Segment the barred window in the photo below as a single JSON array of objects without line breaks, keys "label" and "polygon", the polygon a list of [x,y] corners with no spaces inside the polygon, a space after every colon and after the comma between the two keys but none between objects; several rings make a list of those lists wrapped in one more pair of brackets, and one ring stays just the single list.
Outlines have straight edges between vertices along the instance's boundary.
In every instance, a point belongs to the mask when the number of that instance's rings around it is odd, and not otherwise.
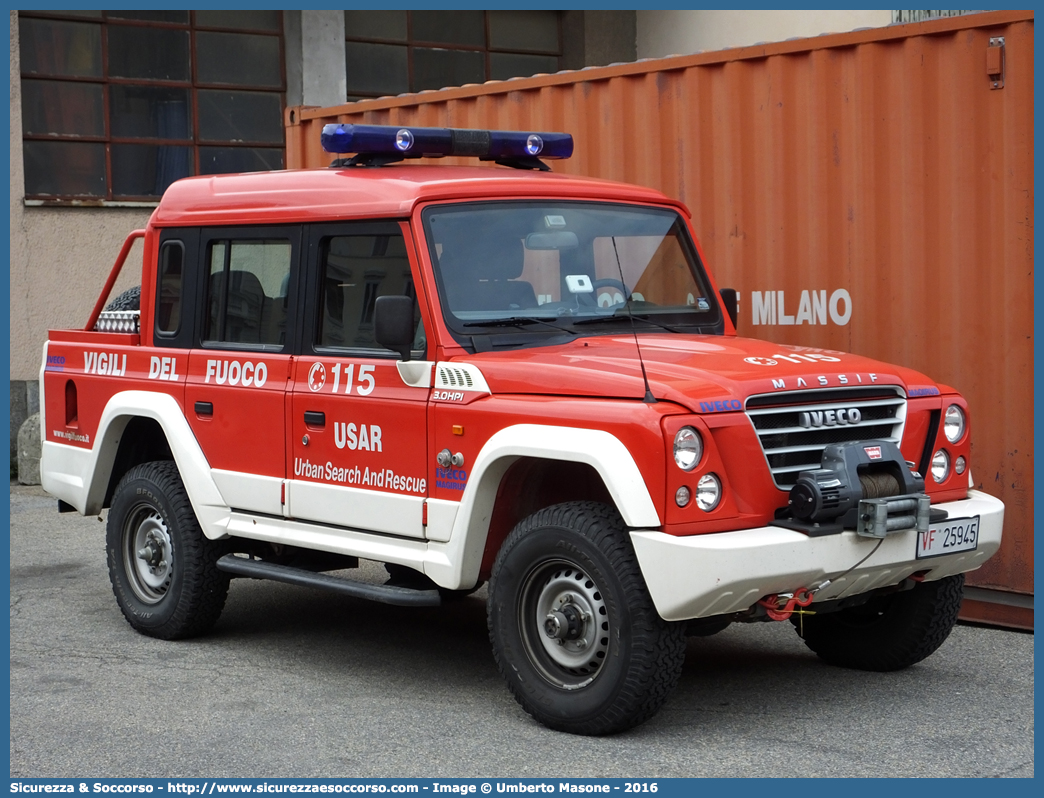
[{"label": "barred window", "polygon": [[465,11],[345,11],[347,92],[349,101],[378,96],[398,94],[559,71],[562,54],[560,16],[558,11]]},{"label": "barred window", "polygon": [[281,112],[285,102],[283,24],[281,11],[89,11],[19,12],[25,194],[27,200],[155,201],[172,181],[189,175],[277,169],[283,168],[284,136]]}]

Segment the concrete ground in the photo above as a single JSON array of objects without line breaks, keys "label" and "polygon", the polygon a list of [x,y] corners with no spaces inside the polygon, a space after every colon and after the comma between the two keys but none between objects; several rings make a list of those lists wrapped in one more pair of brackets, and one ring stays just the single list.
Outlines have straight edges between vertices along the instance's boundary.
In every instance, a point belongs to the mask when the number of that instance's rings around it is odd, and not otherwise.
[{"label": "concrete ground", "polygon": [[820,663],[786,623],[731,627],[713,638],[690,638],[682,681],[659,714],[640,728],[609,738],[581,738],[554,732],[537,724],[517,706],[502,682],[488,647],[483,592],[437,609],[402,609],[269,582],[234,580],[224,614],[211,635],[172,644],[139,636],[124,622],[110,590],[104,556],[104,526],[98,519],[56,513],[56,501],[37,487],[11,486],[11,777],[463,777],[882,776],[1033,777],[1033,635],[961,625],[934,656],[902,673],[878,674],[842,670]]}]

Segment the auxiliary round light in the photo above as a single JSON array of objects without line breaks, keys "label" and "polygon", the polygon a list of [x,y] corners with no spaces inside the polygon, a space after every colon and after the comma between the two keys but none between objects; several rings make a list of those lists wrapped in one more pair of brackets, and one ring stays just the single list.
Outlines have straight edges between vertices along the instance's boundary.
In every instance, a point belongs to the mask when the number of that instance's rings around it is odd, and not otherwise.
[{"label": "auxiliary round light", "polygon": [[675,496],[675,500],[678,507],[684,507],[688,505],[691,499],[691,490],[686,486],[682,486],[677,489]]},{"label": "auxiliary round light", "polygon": [[405,152],[410,150],[414,143],[414,137],[411,131],[408,129],[403,128],[396,133],[395,140],[395,146],[398,151]]},{"label": "auxiliary round light", "polygon": [[690,472],[699,462],[702,456],[702,440],[698,432],[691,427],[683,427],[675,434],[673,446],[674,459],[679,468]]},{"label": "auxiliary round light", "polygon": [[931,472],[933,480],[937,483],[942,483],[949,476],[950,468],[950,458],[947,452],[943,449],[939,449],[933,456],[931,463]]},{"label": "auxiliary round light", "polygon": [[539,135],[533,134],[528,136],[525,147],[526,152],[530,155],[533,156],[539,155],[543,148],[543,140]]},{"label": "auxiliary round light", "polygon": [[965,472],[967,466],[966,459],[962,456],[958,456],[955,462],[954,469],[956,474],[961,475]]},{"label": "auxiliary round light", "polygon": [[964,412],[958,405],[950,405],[945,412],[944,423],[944,433],[947,440],[951,443],[955,443],[963,437],[965,431],[966,423]]},{"label": "auxiliary round light", "polygon": [[696,495],[696,502],[698,507],[705,512],[709,512],[716,508],[720,501],[722,493],[720,480],[715,474],[711,473],[701,477],[697,484]]}]

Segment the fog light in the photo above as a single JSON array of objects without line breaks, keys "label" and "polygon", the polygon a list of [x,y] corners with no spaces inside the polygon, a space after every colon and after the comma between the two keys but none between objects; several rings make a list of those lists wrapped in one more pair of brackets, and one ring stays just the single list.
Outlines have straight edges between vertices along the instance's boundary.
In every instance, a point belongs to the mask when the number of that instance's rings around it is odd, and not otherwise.
[{"label": "fog light", "polygon": [[966,468],[966,459],[962,456],[958,456],[958,458],[956,459],[954,467],[956,474],[961,475],[965,472]]},{"label": "fog light", "polygon": [[676,491],[675,498],[676,503],[679,507],[683,507],[687,506],[691,498],[691,490],[686,486],[682,486]]},{"label": "fog light", "polygon": [[721,485],[719,480],[715,474],[707,474],[700,478],[697,485],[696,496],[696,502],[698,507],[703,511],[708,512],[716,508],[721,499]]},{"label": "fog light", "polygon": [[933,478],[936,483],[941,483],[949,476],[950,466],[950,457],[944,449],[939,449],[933,456],[931,463],[931,473]]}]

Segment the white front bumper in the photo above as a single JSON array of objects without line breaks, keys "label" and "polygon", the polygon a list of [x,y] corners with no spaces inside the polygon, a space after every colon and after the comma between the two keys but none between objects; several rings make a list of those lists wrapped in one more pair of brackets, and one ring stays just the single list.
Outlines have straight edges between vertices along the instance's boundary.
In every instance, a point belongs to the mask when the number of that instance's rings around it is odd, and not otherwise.
[{"label": "white front bumper", "polygon": [[884,538],[876,552],[850,573],[844,574],[874,549],[879,540],[861,537],[850,531],[815,538],[775,526],[680,537],[656,531],[632,531],[631,536],[636,554],[656,609],[665,620],[682,620],[742,611],[767,595],[813,587],[829,579],[833,582],[815,595],[816,602],[853,595],[898,583],[914,573],[927,570],[927,582],[978,568],[999,549],[1005,508],[1000,500],[972,489],[967,499],[933,506],[947,511],[951,519],[980,516],[978,549],[925,559],[915,559],[916,530],[903,531]]}]

